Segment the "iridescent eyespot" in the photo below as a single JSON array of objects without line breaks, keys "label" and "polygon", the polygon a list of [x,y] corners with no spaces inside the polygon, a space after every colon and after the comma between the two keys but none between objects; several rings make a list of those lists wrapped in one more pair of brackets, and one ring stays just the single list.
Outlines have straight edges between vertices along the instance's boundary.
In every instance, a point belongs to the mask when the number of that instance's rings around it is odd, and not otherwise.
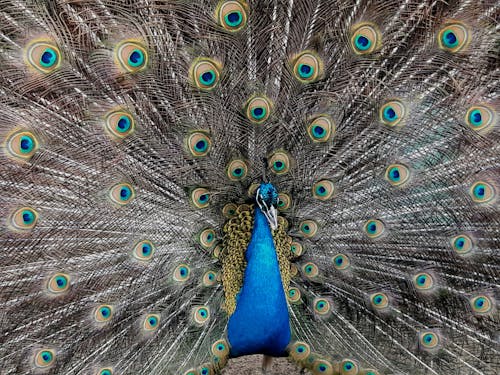
[{"label": "iridescent eyespot", "polygon": [[208,287],[215,285],[217,281],[217,276],[215,272],[213,271],[206,271],[202,278],[202,282],[203,286]]},{"label": "iridescent eyespot", "polygon": [[387,308],[389,304],[389,300],[386,294],[384,293],[375,293],[370,296],[370,300],[372,305],[375,309],[383,309]]},{"label": "iridescent eyespot", "polygon": [[147,67],[148,61],[148,54],[145,47],[141,42],[135,41],[126,40],[121,42],[116,46],[115,51],[115,60],[120,68],[123,72],[135,73],[143,70]]},{"label": "iridescent eyespot", "polygon": [[196,208],[205,208],[209,206],[210,202],[210,195],[208,190],[204,188],[196,188],[191,191],[190,195],[190,199],[193,204]]},{"label": "iridescent eyespot", "polygon": [[216,235],[214,230],[210,228],[207,228],[203,230],[198,234],[198,242],[205,250],[209,250],[215,245],[216,239]]},{"label": "iridescent eyespot", "polygon": [[205,91],[209,91],[214,89],[218,85],[220,78],[222,67],[220,63],[214,60],[207,58],[203,57],[197,59],[192,63],[189,74],[190,74],[190,79],[193,85],[199,89]]},{"label": "iridescent eyespot", "polygon": [[153,331],[157,329],[158,329],[160,321],[160,315],[156,314],[147,314],[144,319],[143,324],[143,329],[146,331]]},{"label": "iridescent eyespot", "polygon": [[293,241],[290,246],[290,251],[297,257],[301,256],[303,252],[303,245],[296,241]]},{"label": "iridescent eyespot", "polygon": [[113,307],[109,305],[99,305],[95,310],[94,315],[94,319],[99,323],[103,323],[108,321],[112,318],[113,314]]},{"label": "iridescent eyespot", "polygon": [[292,203],[290,195],[286,193],[279,193],[278,196],[278,204],[277,204],[279,212],[280,211],[284,211],[288,210],[291,206],[291,202]]},{"label": "iridescent eyespot", "polygon": [[491,298],[485,295],[479,295],[472,297],[469,301],[471,306],[474,313],[481,314],[487,314],[491,312],[493,308],[494,304]]},{"label": "iridescent eyespot", "polygon": [[198,371],[199,375],[215,375],[212,364],[207,363],[199,367]]},{"label": "iridescent eyespot", "polygon": [[472,251],[473,247],[473,241],[468,235],[462,234],[451,239],[451,244],[453,249],[457,254],[462,255],[466,255]]},{"label": "iridescent eyespot", "polygon": [[489,130],[494,122],[495,116],[494,111],[490,108],[484,105],[477,105],[469,108],[466,114],[465,119],[466,123],[475,131],[484,131]]},{"label": "iridescent eyespot", "polygon": [[244,179],[247,175],[248,171],[248,167],[245,161],[240,159],[235,159],[230,162],[227,168],[226,173],[227,177],[232,181],[240,181]]},{"label": "iridescent eyespot", "polygon": [[312,190],[312,194],[314,198],[319,200],[324,201],[331,199],[334,193],[334,185],[332,181],[328,180],[320,180],[313,185]]},{"label": "iridescent eyespot", "polygon": [[182,374],[184,375],[199,375],[199,373],[197,369],[196,369],[190,368],[192,369],[189,369]]},{"label": "iridescent eyespot", "polygon": [[413,276],[413,283],[416,289],[422,291],[427,291],[433,289],[435,285],[432,275],[426,272],[420,272]]},{"label": "iridescent eyespot", "polygon": [[335,269],[343,271],[344,270],[348,269],[350,266],[350,261],[346,254],[338,254],[333,257],[333,264]]},{"label": "iridescent eyespot", "polygon": [[142,261],[147,261],[151,259],[155,251],[155,248],[152,242],[148,240],[144,240],[139,242],[134,246],[133,254],[134,258],[135,258]]},{"label": "iridescent eyespot", "polygon": [[114,138],[118,140],[122,139],[128,136],[134,132],[135,127],[135,123],[134,119],[130,113],[126,111],[122,110],[118,110],[107,113],[105,117],[105,124],[107,132]]},{"label": "iridescent eyespot", "polygon": [[11,215],[9,221],[10,225],[10,229],[22,232],[31,230],[35,227],[38,220],[38,215],[37,211],[30,207],[22,207],[14,211]]},{"label": "iridescent eyespot", "polygon": [[191,315],[193,320],[195,324],[200,326],[204,324],[209,320],[210,316],[210,310],[208,306],[194,306],[192,310]]},{"label": "iridescent eyespot", "polygon": [[313,364],[312,371],[314,375],[333,375],[334,373],[333,367],[331,363],[325,359],[316,359]]},{"label": "iridescent eyespot", "polygon": [[245,113],[247,118],[253,123],[257,124],[261,124],[266,121],[269,117],[271,113],[272,107],[272,103],[268,97],[262,95],[260,96],[253,96],[246,102],[245,107]]},{"label": "iridescent eyespot", "polygon": [[38,71],[45,74],[53,72],[60,67],[62,59],[60,50],[52,40],[38,40],[30,43],[27,47],[25,57],[27,63]]},{"label": "iridescent eyespot", "polygon": [[364,225],[364,230],[368,237],[369,237],[373,239],[378,238],[383,235],[385,231],[385,227],[383,223],[379,220],[375,219],[369,219]]},{"label": "iridescent eyespot", "polygon": [[247,14],[246,10],[245,3],[238,1],[223,1],[219,3],[216,12],[216,17],[219,24],[225,29],[229,31],[234,32],[238,31],[245,27],[247,22]]},{"label": "iridescent eyespot", "polygon": [[113,375],[113,370],[110,368],[106,368],[99,370],[98,375]]},{"label": "iridescent eyespot", "polygon": [[495,198],[495,190],[493,186],[486,182],[482,181],[476,181],[471,187],[469,192],[474,202],[479,203],[487,203],[491,201]]},{"label": "iridescent eyespot", "polygon": [[40,349],[42,350],[38,350],[35,354],[34,363],[36,367],[41,368],[45,368],[50,366],[54,363],[56,356],[55,351],[50,349]]},{"label": "iridescent eyespot", "polygon": [[330,303],[327,299],[323,298],[315,298],[313,302],[313,308],[315,313],[319,315],[324,316],[329,315],[331,312],[331,307]]},{"label": "iridescent eyespot", "polygon": [[274,174],[278,175],[282,175],[288,173],[291,167],[291,161],[290,157],[288,153],[284,151],[274,151],[268,159],[268,166]]},{"label": "iridescent eyespot", "polygon": [[135,190],[130,184],[126,183],[120,183],[113,186],[109,191],[109,197],[113,203],[122,206],[127,204],[131,202],[135,197]]},{"label": "iridescent eyespot", "polygon": [[227,203],[223,208],[222,212],[224,217],[228,218],[232,218],[236,216],[237,205],[232,203]]},{"label": "iridescent eyespot", "polygon": [[333,121],[330,117],[331,116],[323,115],[317,117],[310,122],[307,128],[308,134],[312,141],[317,143],[326,142],[330,140],[335,130],[334,126]]},{"label": "iridescent eyespot", "polygon": [[221,339],[214,342],[211,347],[211,353],[215,356],[221,358],[225,357],[229,355],[229,345],[227,341],[223,339]]},{"label": "iridescent eyespot", "polygon": [[190,276],[190,269],[188,265],[184,264],[179,264],[175,269],[173,275],[173,279],[176,281],[180,282],[184,282],[188,280]]},{"label": "iridescent eyespot", "polygon": [[404,105],[401,101],[397,100],[392,100],[382,105],[379,111],[379,115],[380,121],[384,124],[392,127],[400,124],[406,115],[406,109]]},{"label": "iridescent eyespot", "polygon": [[301,293],[299,289],[294,287],[290,287],[287,293],[287,298],[290,303],[295,304],[300,303],[301,297]]},{"label": "iridescent eyespot", "polygon": [[401,164],[392,164],[387,167],[385,174],[385,178],[391,185],[396,186],[400,186],[407,182],[410,177],[410,173],[409,169],[405,166]]},{"label": "iridescent eyespot", "polygon": [[60,294],[65,292],[69,289],[70,285],[70,279],[69,275],[62,273],[56,273],[50,278],[48,282],[47,287],[50,292],[54,294]]},{"label": "iridescent eyespot", "polygon": [[341,375],[354,375],[358,374],[359,369],[357,364],[353,361],[349,359],[345,359],[341,362],[340,366],[341,370]]},{"label": "iridescent eyespot", "polygon": [[34,134],[28,131],[18,131],[9,136],[6,141],[6,151],[8,155],[14,158],[23,160],[27,160],[31,158],[39,148],[39,143],[37,139]]},{"label": "iridescent eyespot", "polygon": [[288,350],[291,357],[296,361],[302,361],[304,360],[310,355],[311,351],[310,347],[307,343],[299,341],[297,341],[290,345],[289,350]]},{"label": "iridescent eyespot", "polygon": [[381,46],[381,36],[380,32],[377,27],[373,24],[369,23],[362,23],[354,26],[351,36],[351,46],[354,52],[359,55],[370,54]]},{"label": "iridescent eyespot", "polygon": [[419,334],[419,342],[422,348],[427,350],[430,349],[436,349],[440,344],[440,338],[438,334],[434,332],[430,331],[424,331]]},{"label": "iridescent eyespot", "polygon": [[361,372],[361,375],[380,375],[378,371],[371,369],[366,369]]},{"label": "iridescent eyespot", "polygon": [[192,156],[199,157],[206,156],[209,152],[211,148],[211,140],[208,135],[204,132],[200,131],[197,131],[190,133],[186,140],[187,145],[188,149]]},{"label": "iridescent eyespot", "polygon": [[470,33],[468,29],[464,24],[460,23],[452,23],[447,25],[440,30],[438,34],[438,44],[440,48],[446,51],[454,53],[458,52],[464,49],[468,44],[470,40]]},{"label": "iridescent eyespot", "polygon": [[316,234],[318,230],[318,225],[315,221],[311,220],[303,220],[299,225],[299,227],[300,231],[305,238],[310,238],[316,235]]},{"label": "iridescent eyespot", "polygon": [[315,263],[310,262],[306,262],[302,267],[302,271],[305,276],[309,278],[314,278],[318,276],[319,274],[319,270]]},{"label": "iridescent eyespot", "polygon": [[303,83],[309,83],[314,82],[321,78],[323,74],[323,63],[317,53],[312,51],[303,51],[292,59],[293,70],[293,74],[296,79]]}]

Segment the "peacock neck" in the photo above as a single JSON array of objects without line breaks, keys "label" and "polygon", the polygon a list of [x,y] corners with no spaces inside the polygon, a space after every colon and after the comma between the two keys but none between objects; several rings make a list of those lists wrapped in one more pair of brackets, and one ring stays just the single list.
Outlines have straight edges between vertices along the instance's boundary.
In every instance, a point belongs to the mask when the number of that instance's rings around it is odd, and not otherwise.
[{"label": "peacock neck", "polygon": [[286,298],[283,288],[276,251],[270,227],[265,216],[257,206],[255,210],[254,224],[251,239],[245,254],[247,262],[242,287],[236,301],[236,310],[230,318],[228,324],[228,339],[231,346],[231,357],[253,354],[264,354],[274,356],[283,356],[291,336]]}]

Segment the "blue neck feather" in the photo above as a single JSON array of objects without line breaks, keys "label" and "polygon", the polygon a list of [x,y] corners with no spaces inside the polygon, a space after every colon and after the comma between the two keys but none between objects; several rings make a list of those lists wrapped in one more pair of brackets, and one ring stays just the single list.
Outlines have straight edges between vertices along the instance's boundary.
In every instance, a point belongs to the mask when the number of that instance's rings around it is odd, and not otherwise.
[{"label": "blue neck feather", "polygon": [[236,301],[236,309],[229,319],[228,326],[228,339],[231,347],[230,356],[235,357],[253,354],[264,354],[277,357],[286,355],[285,350],[290,341],[291,336],[287,303],[281,279],[278,260],[270,228],[266,218],[260,209],[256,206],[253,231],[250,242],[246,251],[247,266],[245,270],[243,284]]}]

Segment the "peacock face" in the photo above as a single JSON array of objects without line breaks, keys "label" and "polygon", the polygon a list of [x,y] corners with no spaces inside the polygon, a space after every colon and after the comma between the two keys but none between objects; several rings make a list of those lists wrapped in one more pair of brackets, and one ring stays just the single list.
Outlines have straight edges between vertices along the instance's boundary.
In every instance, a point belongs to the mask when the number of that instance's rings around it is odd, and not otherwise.
[{"label": "peacock face", "polygon": [[256,202],[259,207],[264,215],[265,215],[272,230],[275,230],[277,227],[277,213],[278,197],[278,193],[275,187],[270,183],[262,183],[257,190],[256,195]]}]

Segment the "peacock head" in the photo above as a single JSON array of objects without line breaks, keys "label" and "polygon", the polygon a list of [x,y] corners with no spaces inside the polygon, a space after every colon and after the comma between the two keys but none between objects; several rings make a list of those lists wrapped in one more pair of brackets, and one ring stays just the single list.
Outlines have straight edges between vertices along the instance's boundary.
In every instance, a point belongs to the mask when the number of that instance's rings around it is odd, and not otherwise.
[{"label": "peacock head", "polygon": [[278,197],[278,193],[275,187],[270,183],[262,183],[259,187],[256,192],[256,202],[261,211],[265,215],[272,230],[277,229],[277,213]]}]

